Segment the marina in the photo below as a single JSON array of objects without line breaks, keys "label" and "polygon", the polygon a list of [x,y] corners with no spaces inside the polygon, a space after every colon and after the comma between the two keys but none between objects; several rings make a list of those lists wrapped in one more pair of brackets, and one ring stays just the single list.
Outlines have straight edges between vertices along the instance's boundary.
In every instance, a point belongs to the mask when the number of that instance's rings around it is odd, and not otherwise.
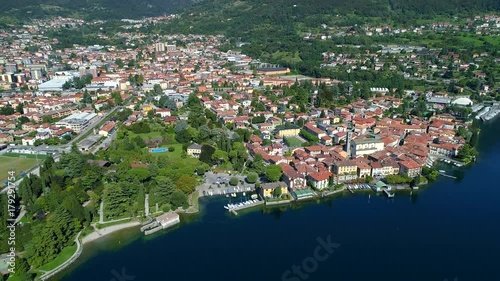
[{"label": "marina", "polygon": [[496,117],[500,112],[500,104],[496,103],[491,106],[492,107],[489,106],[485,107],[481,110],[478,113],[475,118],[475,119],[484,121],[489,121]]},{"label": "marina", "polygon": [[256,199],[252,199],[238,203],[230,203],[224,206],[225,209],[234,214],[237,215],[237,211],[253,207],[262,205],[266,202],[265,201]]}]

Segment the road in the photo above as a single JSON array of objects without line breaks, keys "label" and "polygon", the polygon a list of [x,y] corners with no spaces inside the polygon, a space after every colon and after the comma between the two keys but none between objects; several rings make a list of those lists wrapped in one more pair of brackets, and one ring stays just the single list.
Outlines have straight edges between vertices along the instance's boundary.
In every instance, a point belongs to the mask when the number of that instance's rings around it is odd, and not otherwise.
[{"label": "road", "polygon": [[100,224],[103,224],[104,222],[104,202],[102,201],[101,200],[99,213],[100,217]]}]

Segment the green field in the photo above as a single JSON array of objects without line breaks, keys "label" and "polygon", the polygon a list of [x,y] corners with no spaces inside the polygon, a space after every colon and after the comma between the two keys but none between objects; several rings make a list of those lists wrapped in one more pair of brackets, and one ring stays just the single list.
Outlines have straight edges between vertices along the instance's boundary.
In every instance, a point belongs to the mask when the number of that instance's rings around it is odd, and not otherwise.
[{"label": "green field", "polygon": [[302,143],[298,138],[294,137],[289,137],[285,139],[285,143],[289,144],[288,145],[288,146],[293,147],[301,147],[302,145]]},{"label": "green field", "polygon": [[0,156],[0,181],[3,182],[7,180],[9,176],[9,171],[14,171],[17,177],[21,172],[25,172],[30,169],[36,166],[37,160],[32,158],[22,158],[16,157]]},{"label": "green field", "polygon": [[165,152],[153,153],[153,155],[163,156],[166,157],[174,159],[181,159],[182,155],[182,144],[172,144],[168,145],[164,145],[160,146],[168,149],[169,147],[173,147],[176,149],[172,152],[168,151],[168,150]]}]

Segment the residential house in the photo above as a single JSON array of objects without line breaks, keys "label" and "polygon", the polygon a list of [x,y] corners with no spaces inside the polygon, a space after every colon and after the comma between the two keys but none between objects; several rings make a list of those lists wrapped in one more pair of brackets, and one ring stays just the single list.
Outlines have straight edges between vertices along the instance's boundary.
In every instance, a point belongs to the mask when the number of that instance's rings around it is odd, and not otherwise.
[{"label": "residential house", "polygon": [[0,143],[10,143],[14,141],[13,136],[8,134],[0,134]]},{"label": "residential house", "polygon": [[280,189],[280,194],[288,194],[287,184],[283,182],[273,182],[271,183],[266,183],[262,184],[261,188],[262,192],[262,196],[265,198],[273,198],[275,190],[278,188]]},{"label": "residential house", "polygon": [[202,146],[198,144],[193,144],[187,148],[187,155],[195,158],[199,158],[200,154],[201,154],[201,150]]},{"label": "residential house", "polygon": [[36,139],[32,137],[24,137],[22,140],[22,145],[27,146],[33,146]]},{"label": "residential house", "polygon": [[360,178],[364,178],[371,175],[371,167],[370,165],[363,162],[359,162],[358,164],[357,162],[357,176]]},{"label": "residential house", "polygon": [[281,138],[288,137],[298,136],[300,132],[300,128],[296,127],[282,127],[278,129],[277,128],[278,134]]},{"label": "residential house", "polygon": [[459,148],[460,150],[461,145],[457,144],[445,143],[441,143],[435,144],[437,143],[432,143],[428,145],[430,149],[429,152],[430,154],[444,156],[449,157],[453,157],[457,156],[458,152]]},{"label": "residential house", "polygon": [[307,177],[308,179],[311,183],[314,188],[318,190],[322,190],[328,188],[329,186],[330,178],[332,177],[332,173],[331,172],[323,171],[324,172],[320,172],[310,173]]},{"label": "residential house", "polygon": [[422,165],[412,160],[405,160],[407,161],[403,161],[399,162],[400,170],[399,169],[399,174],[404,175],[406,175],[413,178],[421,174],[422,169]]},{"label": "residential house", "polygon": [[104,137],[108,137],[109,134],[112,133],[115,128],[115,122],[111,121],[112,122],[109,122],[102,127],[101,128],[98,133],[100,135]]},{"label": "residential house", "polygon": [[288,164],[282,163],[283,164],[278,164],[282,167],[282,171],[283,175],[282,178],[289,188],[293,190],[302,189],[306,188],[306,182],[305,178],[301,175],[292,167]]}]

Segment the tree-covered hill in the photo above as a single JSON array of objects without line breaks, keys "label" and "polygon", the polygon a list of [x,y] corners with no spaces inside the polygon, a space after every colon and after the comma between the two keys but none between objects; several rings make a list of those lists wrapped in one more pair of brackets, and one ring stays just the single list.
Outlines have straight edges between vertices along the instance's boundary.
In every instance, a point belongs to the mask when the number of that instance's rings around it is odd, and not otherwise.
[{"label": "tree-covered hill", "polygon": [[181,10],[185,18],[178,21],[176,28],[188,28],[193,32],[228,32],[243,36],[247,34],[258,32],[259,28],[276,27],[283,29],[300,27],[305,30],[310,27],[316,27],[323,23],[330,24],[345,21],[368,21],[376,19],[387,20],[402,24],[416,19],[431,18],[438,16],[449,16],[461,14],[471,14],[477,12],[500,12],[500,1],[496,0],[311,0],[305,1],[291,0],[206,0],[197,4],[185,7]]},{"label": "tree-covered hill", "polygon": [[79,17],[87,19],[115,19],[130,18],[135,19],[150,16],[156,16],[168,13],[172,13],[181,6],[193,4],[197,0],[80,0],[76,1],[72,0],[15,0],[13,1],[4,1],[0,7],[0,16],[10,17],[19,20],[34,18],[41,18],[49,16],[70,16]]}]

